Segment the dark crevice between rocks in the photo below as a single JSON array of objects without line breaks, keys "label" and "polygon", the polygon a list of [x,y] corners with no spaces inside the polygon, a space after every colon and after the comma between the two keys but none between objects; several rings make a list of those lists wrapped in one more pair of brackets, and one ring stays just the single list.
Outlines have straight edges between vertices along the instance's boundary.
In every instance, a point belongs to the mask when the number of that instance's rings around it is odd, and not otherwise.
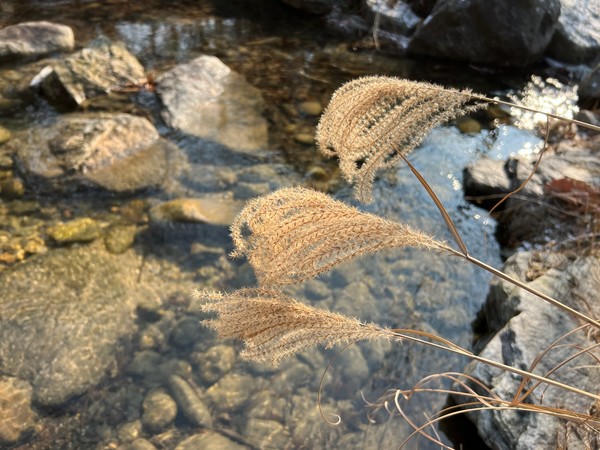
[{"label": "dark crevice between rocks", "polygon": [[[440,429],[452,443],[455,448],[463,450],[491,450],[480,437],[474,424],[463,414],[459,414],[445,419],[440,422]],[[459,406],[450,396],[444,408],[455,408]]]}]

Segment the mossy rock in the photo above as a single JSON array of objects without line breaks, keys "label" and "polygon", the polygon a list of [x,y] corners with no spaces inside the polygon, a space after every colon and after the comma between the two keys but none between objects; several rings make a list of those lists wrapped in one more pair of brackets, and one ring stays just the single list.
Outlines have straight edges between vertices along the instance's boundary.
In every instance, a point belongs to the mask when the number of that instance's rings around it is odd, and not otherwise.
[{"label": "mossy rock", "polygon": [[84,242],[92,241],[96,239],[100,236],[100,226],[96,220],[89,218],[81,218],[65,223],[57,224],[49,229],[48,233],[50,237],[59,243]]}]

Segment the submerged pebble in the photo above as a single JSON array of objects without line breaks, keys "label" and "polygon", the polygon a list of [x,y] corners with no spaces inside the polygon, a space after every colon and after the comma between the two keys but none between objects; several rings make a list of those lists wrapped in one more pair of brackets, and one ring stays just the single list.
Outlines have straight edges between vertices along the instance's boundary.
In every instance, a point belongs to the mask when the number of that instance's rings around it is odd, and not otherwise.
[{"label": "submerged pebble", "polygon": [[104,237],[105,246],[110,253],[117,254],[123,253],[134,244],[137,228],[135,225],[114,225],[108,228]]},{"label": "submerged pebble", "polygon": [[229,373],[222,378],[216,383],[211,386],[206,392],[207,396],[211,401],[217,411],[231,413],[240,410],[250,397],[255,389],[259,389],[260,385],[259,380],[247,374],[237,373]]},{"label": "submerged pebble", "polygon": [[200,449],[205,450],[247,450],[248,448],[237,443],[219,433],[212,431],[207,432],[201,432],[186,439],[179,444],[174,450],[196,450]]},{"label": "submerged pebble", "polygon": [[297,108],[300,113],[304,115],[311,116],[319,116],[323,111],[323,107],[321,103],[317,101],[305,101],[298,104]]},{"label": "submerged pebble", "polygon": [[264,449],[271,448],[276,449],[285,448],[290,440],[290,434],[280,422],[272,420],[268,420],[256,418],[250,418],[246,424],[244,435],[248,440],[251,443],[258,448]]},{"label": "submerged pebble", "polygon": [[156,450],[156,448],[151,442],[147,440],[142,438],[138,438],[133,441],[127,448],[127,450]]},{"label": "submerged pebble", "polygon": [[72,221],[55,225],[48,229],[48,235],[57,242],[60,243],[85,242],[94,240],[100,236],[100,227],[97,221],[91,218],[83,217],[85,218],[76,219]]},{"label": "submerged pebble", "polygon": [[7,377],[0,377],[0,444],[5,444],[9,445],[14,444],[22,437],[25,432],[33,427],[34,423],[34,414],[31,407],[32,395],[32,389],[30,384],[17,378]]},{"label": "submerged pebble", "polygon": [[174,375],[169,378],[169,384],[170,390],[179,408],[185,417],[194,425],[209,428],[213,427],[213,420],[209,409],[202,399],[197,389],[191,385],[183,378],[177,375]]},{"label": "submerged pebble", "polygon": [[197,367],[197,376],[207,385],[211,385],[220,379],[233,368],[236,358],[236,351],[230,345],[219,344],[202,353],[194,353],[191,358]]},{"label": "submerged pebble", "polygon": [[13,199],[22,197],[25,193],[25,187],[23,183],[19,178],[15,177],[0,180],[0,198],[9,199]]},{"label": "submerged pebble", "polygon": [[0,144],[2,144],[10,140],[11,138],[11,132],[7,129],[3,127],[0,126]]},{"label": "submerged pebble", "polygon": [[164,430],[174,419],[177,413],[177,405],[171,396],[162,390],[157,390],[149,393],[144,400],[143,405],[143,410],[142,423],[145,428],[152,432],[158,432]]},{"label": "submerged pebble", "polygon": [[141,436],[142,430],[142,424],[140,420],[136,420],[134,421],[125,423],[118,428],[117,433],[118,438],[121,443],[127,443],[132,442],[136,440]]}]

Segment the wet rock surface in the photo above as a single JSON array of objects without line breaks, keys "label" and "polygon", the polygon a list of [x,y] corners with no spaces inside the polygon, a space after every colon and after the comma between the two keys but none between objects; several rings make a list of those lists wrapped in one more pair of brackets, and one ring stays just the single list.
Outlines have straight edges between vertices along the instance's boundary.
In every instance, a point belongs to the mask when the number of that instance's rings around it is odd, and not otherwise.
[{"label": "wet rock surface", "polygon": [[127,114],[99,113],[65,115],[49,127],[35,127],[11,143],[16,150],[20,168],[26,177],[40,190],[51,191],[73,191],[92,187],[101,188],[116,192],[128,192],[159,185],[163,182],[168,171],[174,169],[171,160],[176,158],[177,148],[172,144],[160,138],[156,129],[147,119]]},{"label": "wet rock surface", "polygon": [[[593,240],[593,222],[598,210],[598,195],[600,183],[600,168],[595,157],[598,146],[597,137],[583,133],[564,137],[544,154],[538,167],[534,170],[538,155],[511,157],[508,161],[481,159],[465,169],[465,196],[489,208],[508,192],[519,188],[531,174],[530,180],[519,192],[508,199],[499,214],[499,228],[497,233],[504,245],[504,254],[510,255],[502,270],[514,278],[593,318],[599,317],[600,310],[595,300],[600,278],[600,264]],[[552,374],[551,379],[596,394],[599,379],[591,361],[598,359],[596,329],[573,332],[583,321],[504,280],[494,280],[476,326],[481,328],[484,337],[478,345],[480,355],[518,368],[527,369],[535,365],[534,373]],[[493,449],[524,449],[537,446],[544,447],[585,448],[595,445],[597,437],[594,431],[571,425],[550,415],[515,411],[490,409],[468,414],[483,440]],[[582,414],[594,414],[594,400],[556,387],[540,387],[524,401],[537,405],[554,406]],[[466,369],[467,374],[476,378],[502,399],[509,400],[516,395],[522,377],[473,361]],[[573,358],[576,349],[589,348],[589,352]],[[485,199],[492,195],[495,200],[486,204]],[[553,347],[537,361],[541,353]],[[466,400],[456,395],[458,403]]]},{"label": "wet rock surface", "polygon": [[2,376],[0,380],[0,444],[9,445],[17,443],[25,433],[34,426],[34,413],[31,406],[32,394],[32,389],[30,384],[17,378]]},{"label": "wet rock surface", "polygon": [[585,105],[586,104],[594,105],[600,98],[600,62],[582,79],[579,90],[580,102]]},{"label": "wet rock surface", "polygon": [[39,405],[60,406],[74,396],[82,394],[102,381],[116,362],[120,348],[134,334],[134,311],[142,296],[154,295],[151,291],[135,289],[136,269],[139,259],[132,253],[117,257],[107,254],[99,247],[74,247],[67,249],[59,249],[33,259],[9,272],[0,272],[0,283],[3,287],[3,300],[0,304],[0,359],[2,372],[28,381],[32,384],[34,401]]},{"label": "wet rock surface", "polygon": [[[531,178],[518,195],[508,198],[502,208],[504,212],[499,216],[500,226],[498,235],[505,247],[513,248],[523,241],[538,243],[544,243],[550,240],[569,237],[569,232],[563,227],[563,223],[569,223],[577,229],[576,222],[568,212],[592,213],[597,207],[597,188],[600,184],[600,167],[595,156],[598,140],[591,139],[587,141],[563,141],[555,151],[547,151]],[[518,188],[533,172],[537,157],[514,157],[505,162],[482,159],[465,168],[465,196],[475,203],[491,207],[501,199],[503,195]],[[553,229],[555,234],[548,235],[548,231]],[[550,210],[546,205],[555,205]]]},{"label": "wet rock surface", "polygon": [[157,80],[159,94],[165,107],[164,119],[171,126],[188,134],[219,143],[231,149],[246,152],[266,149],[268,143],[267,126],[266,120],[260,115],[264,106],[260,91],[248,84],[242,76],[232,70],[217,58],[212,56],[201,56],[186,64],[181,64],[174,69],[160,76]]},{"label": "wet rock surface", "polygon": [[560,0],[537,0],[515,4],[503,2],[490,3],[484,0],[438,0],[431,13],[418,29],[410,42],[409,51],[419,55],[427,55],[471,62],[501,65],[527,65],[541,58],[554,33],[560,12]]},{"label": "wet rock surface", "polygon": [[26,22],[10,26],[0,29],[0,62],[21,59],[27,59],[38,58],[51,53],[72,51],[75,43],[73,30],[69,26],[43,21],[37,22]]},{"label": "wet rock surface", "polygon": [[353,4],[353,0],[287,0],[283,0],[283,2],[291,6],[313,13],[317,14],[321,14],[330,12],[333,8],[347,8]]},{"label": "wet rock surface", "polygon": [[364,0],[365,11],[365,15],[368,21],[377,20],[380,29],[403,35],[408,35],[412,34],[420,23],[421,19],[418,15],[414,13],[410,5],[402,1],[398,1],[393,3],[382,0]]},{"label": "wet rock surface", "polygon": [[[598,356],[594,335],[584,331],[563,337],[582,324],[570,315],[505,281],[497,280],[492,285],[484,310],[493,336],[479,355],[519,368],[530,368],[540,353],[561,339],[561,344],[535,364],[535,373],[548,374],[566,359],[568,363],[552,374],[552,379],[592,393],[596,392],[600,378],[592,363]],[[594,300],[600,284],[600,259],[594,256],[576,258],[573,262],[561,255],[519,251],[504,264],[505,272],[576,309],[598,318],[600,309]],[[476,424],[479,434],[491,449],[525,449],[533,447],[554,448],[562,445],[568,448],[586,448],[593,444],[597,438],[594,431],[579,427],[576,432],[568,432],[568,424],[550,415],[491,409],[468,415]],[[522,378],[474,361],[467,368],[465,373],[480,380],[502,399],[511,399],[517,391]],[[544,388],[543,405],[556,405],[581,414],[590,414],[594,409],[594,400],[556,387]],[[591,348],[589,353],[568,361],[576,353],[573,348]],[[538,405],[541,401],[535,393],[528,401]]]},{"label": "wet rock surface", "polygon": [[561,0],[561,12],[557,29],[548,48],[548,54],[556,59],[570,63],[577,63],[594,62],[600,53],[600,6],[592,2],[581,2],[574,0]]},{"label": "wet rock surface", "polygon": [[243,207],[243,203],[238,201],[222,197],[212,196],[206,196],[203,198],[184,198],[171,200],[154,206],[150,211],[150,217],[152,221],[157,223],[172,222],[193,222],[227,226],[231,225],[235,217]]},{"label": "wet rock surface", "polygon": [[92,98],[103,95],[107,95],[110,91],[129,86],[141,84],[145,81],[145,73],[141,64],[126,48],[122,43],[114,43],[105,37],[100,37],[91,42],[87,47],[51,66],[51,70],[44,74],[41,84],[41,88],[44,95],[50,102],[60,108],[73,108]]}]

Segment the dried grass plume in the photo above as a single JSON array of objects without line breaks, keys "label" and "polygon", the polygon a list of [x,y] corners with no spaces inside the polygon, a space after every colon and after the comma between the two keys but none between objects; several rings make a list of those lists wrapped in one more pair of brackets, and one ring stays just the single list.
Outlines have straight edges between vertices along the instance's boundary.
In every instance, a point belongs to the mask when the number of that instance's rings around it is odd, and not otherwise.
[{"label": "dried grass plume", "polygon": [[257,198],[248,203],[232,223],[231,233],[235,248],[232,256],[246,256],[253,267],[261,285],[280,285],[303,281],[329,270],[334,266],[359,255],[384,249],[409,246],[440,250],[448,250],[447,246],[427,235],[412,229],[406,225],[387,220],[372,214],[362,212],[322,193],[304,188],[285,188],[268,195]]},{"label": "dried grass plume", "polygon": [[384,168],[392,166],[398,161],[400,154],[405,155],[418,145],[433,127],[485,105],[466,105],[472,97],[471,91],[450,89],[426,83],[380,76],[371,76],[357,79],[346,83],[334,93],[328,106],[321,118],[316,135],[317,144],[321,153],[329,157],[337,156],[340,161],[340,168],[345,178],[350,182],[355,184],[357,198],[364,202],[372,202],[372,185],[376,172]]},{"label": "dried grass plume", "polygon": [[205,312],[217,313],[216,318],[203,321],[206,325],[216,330],[222,338],[236,338],[245,341],[246,346],[242,353],[243,357],[259,361],[269,361],[275,366],[283,359],[306,348],[318,344],[328,347],[366,339],[400,339],[393,332],[373,324],[366,324],[343,315],[305,305],[279,292],[259,289],[241,289],[230,294],[202,291],[195,291],[193,295],[195,300],[201,303],[200,309]]}]

